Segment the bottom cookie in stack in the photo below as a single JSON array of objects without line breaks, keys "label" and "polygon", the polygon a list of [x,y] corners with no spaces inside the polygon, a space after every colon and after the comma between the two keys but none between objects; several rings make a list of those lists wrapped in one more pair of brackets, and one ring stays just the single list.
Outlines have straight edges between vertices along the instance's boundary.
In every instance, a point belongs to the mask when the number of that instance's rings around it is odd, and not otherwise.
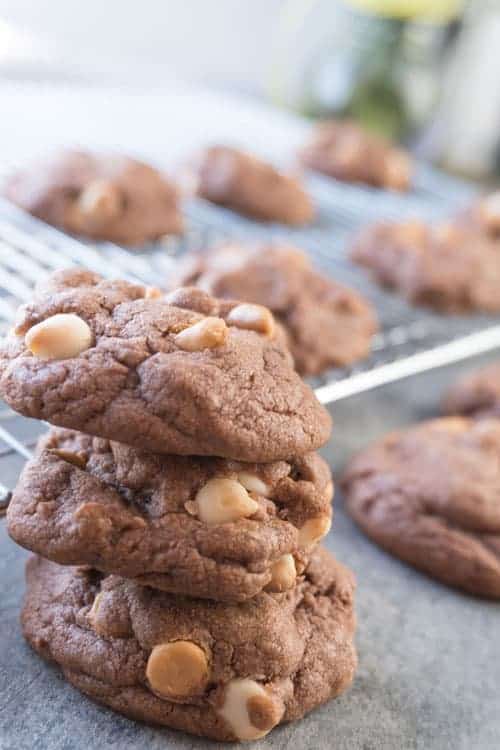
[{"label": "bottom cookie in stack", "polygon": [[311,709],[340,694],[351,683],[357,662],[353,641],[355,622],[353,607],[354,580],[352,574],[324,549],[318,547],[298,585],[286,593],[261,593],[249,601],[237,603],[212,602],[173,595],[112,575],[106,575],[85,567],[63,567],[38,557],[31,558],[27,567],[27,590],[22,618],[24,635],[36,651],[59,664],[69,682],[94,699],[132,718],[156,723],[219,740],[253,740],[264,736],[277,724],[299,718]]}]

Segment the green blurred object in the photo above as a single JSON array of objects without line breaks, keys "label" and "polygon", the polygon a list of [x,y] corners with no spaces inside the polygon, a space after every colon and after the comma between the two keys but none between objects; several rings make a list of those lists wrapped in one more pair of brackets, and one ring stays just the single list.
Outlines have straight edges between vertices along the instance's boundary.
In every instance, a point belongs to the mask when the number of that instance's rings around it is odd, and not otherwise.
[{"label": "green blurred object", "polygon": [[281,72],[281,86],[275,87],[275,96],[283,103],[290,104],[309,117],[325,117],[332,116],[353,118],[367,128],[391,139],[408,141],[417,136],[432,115],[440,96],[444,67],[453,34],[453,27],[463,4],[457,0],[385,0],[346,0],[342,2],[303,0],[290,0],[284,13],[282,33],[294,39],[285,48],[285,56],[304,50],[300,76],[291,95],[285,81],[291,68]]},{"label": "green blurred object", "polygon": [[449,21],[459,16],[465,3],[461,0],[346,0],[349,4],[354,6],[376,14],[399,18],[427,20],[439,22]]}]

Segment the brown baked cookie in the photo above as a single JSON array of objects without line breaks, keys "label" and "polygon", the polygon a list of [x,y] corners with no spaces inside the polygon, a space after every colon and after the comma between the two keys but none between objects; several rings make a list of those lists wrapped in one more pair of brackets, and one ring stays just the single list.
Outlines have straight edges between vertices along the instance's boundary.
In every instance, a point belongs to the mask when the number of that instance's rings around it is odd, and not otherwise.
[{"label": "brown baked cookie", "polygon": [[364,183],[378,187],[401,191],[409,190],[411,183],[413,167],[411,158],[407,152],[395,147],[381,138],[366,131],[352,121],[342,121],[328,120],[319,123],[313,132],[310,141],[300,152],[299,157],[304,166],[343,181]]},{"label": "brown baked cookie", "polygon": [[184,455],[216,455],[244,461],[269,461],[286,459],[314,450],[329,438],[331,419],[309,388],[293,370],[290,354],[273,338],[273,315],[265,308],[230,301],[220,302],[198,289],[178,289],[168,300],[151,296],[151,290],[125,282],[105,281],[90,272],[73,270],[56,273],[30,304],[20,308],[16,326],[0,347],[0,394],[15,411],[50,423],[137,446],[146,451]]},{"label": "brown baked cookie", "polygon": [[118,574],[170,592],[219,600],[242,601],[264,590],[283,591],[295,585],[297,574],[302,572],[314,546],[330,530],[333,487],[329,466],[313,452],[287,462],[245,464],[218,458],[170,456],[140,452],[131,447],[63,429],[54,429],[40,440],[36,456],[25,466],[8,510],[9,534],[18,544],[61,564],[87,564],[107,573]]},{"label": "brown baked cookie", "polygon": [[179,197],[176,188],[153,167],[124,156],[98,155],[81,151],[63,150],[49,159],[34,164],[12,176],[5,187],[5,196],[17,205],[43,220],[66,231],[99,240],[106,240],[133,246],[156,240],[164,235],[179,234],[183,232],[183,221],[179,206]]},{"label": "brown baked cookie", "polygon": [[318,549],[298,586],[284,594],[262,593],[246,603],[217,603],[166,594],[115,576],[104,577],[88,568],[63,568],[40,558],[31,558],[26,569],[28,585],[22,617],[24,635],[36,651],[59,664],[68,680],[96,700],[132,718],[156,723],[219,740],[247,740],[262,737],[280,722],[293,720],[344,691],[353,679],[356,663],[353,635],[355,624],[353,605],[354,582],[352,574],[323,549]]},{"label": "brown baked cookie", "polygon": [[198,158],[191,168],[191,174],[199,196],[213,203],[226,207],[244,215],[265,222],[278,222],[291,225],[302,225],[310,223],[314,218],[315,211],[310,197],[298,179],[279,171],[273,166],[246,152],[223,146],[215,146],[206,149]]},{"label": "brown baked cookie", "polygon": [[314,375],[336,366],[346,366],[367,356],[370,350],[372,338],[377,329],[376,314],[370,304],[358,293],[315,271],[305,253],[291,246],[263,244],[251,246],[227,244],[202,253],[192,253],[180,260],[178,271],[170,281],[171,285],[184,284],[194,285],[221,298],[236,298],[268,307],[283,327],[298,371],[305,375]]},{"label": "brown baked cookie", "polygon": [[383,223],[370,227],[362,233],[353,247],[352,256],[354,261],[368,268],[378,282],[385,286],[396,289],[412,303],[428,306],[444,312],[456,313],[474,311],[497,312],[500,308],[500,243],[497,238],[462,216],[452,221],[431,227],[420,221],[410,221],[399,224]]},{"label": "brown baked cookie", "polygon": [[445,413],[452,414],[475,415],[500,415],[500,362],[495,362],[466,375],[458,380],[446,393],[443,402],[443,409]]},{"label": "brown baked cookie", "polygon": [[500,599],[500,420],[474,420],[458,417],[449,417],[423,423],[407,430],[390,434],[378,443],[362,452],[350,462],[343,478],[347,509],[366,534],[386,550],[440,581],[475,595]]}]

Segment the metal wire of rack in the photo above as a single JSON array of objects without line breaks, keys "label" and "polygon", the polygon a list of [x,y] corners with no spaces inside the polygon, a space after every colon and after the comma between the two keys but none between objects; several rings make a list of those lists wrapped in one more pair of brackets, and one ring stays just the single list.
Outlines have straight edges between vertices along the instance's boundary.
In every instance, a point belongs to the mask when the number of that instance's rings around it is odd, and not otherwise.
[{"label": "metal wire of rack", "polygon": [[[75,265],[84,266],[108,278],[117,277],[158,285],[171,272],[176,257],[190,249],[202,248],[224,240],[265,240],[291,242],[308,250],[319,269],[356,289],[372,300],[379,314],[381,329],[374,341],[371,357],[353,367],[333,370],[311,382],[319,399],[327,404],[371,388],[500,347],[500,320],[484,316],[440,316],[426,310],[412,308],[396,295],[381,290],[349,262],[347,251],[352,232],[365,223],[379,219],[400,220],[415,215],[432,221],[449,214],[469,200],[474,192],[471,187],[422,165],[417,173],[414,189],[410,195],[394,194],[366,187],[342,184],[316,175],[308,176],[309,187],[318,207],[318,219],[313,227],[297,230],[275,225],[261,225],[203,201],[190,201],[185,208],[187,231],[183,237],[147,247],[138,253],[110,243],[92,244],[70,237],[32,217],[0,198],[0,334],[4,334],[11,324],[17,306],[31,298],[33,285],[51,271]],[[45,426],[23,418],[4,408],[0,413],[0,461],[8,455],[18,458],[20,469]],[[9,488],[0,484],[0,514],[6,509],[10,496]]]}]

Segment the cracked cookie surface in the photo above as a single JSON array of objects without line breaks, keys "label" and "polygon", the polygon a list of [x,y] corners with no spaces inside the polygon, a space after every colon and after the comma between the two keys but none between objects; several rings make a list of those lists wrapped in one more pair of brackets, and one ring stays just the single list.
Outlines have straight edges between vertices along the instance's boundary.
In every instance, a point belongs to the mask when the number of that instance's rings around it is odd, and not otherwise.
[{"label": "cracked cookie surface", "polygon": [[284,591],[294,586],[318,540],[328,531],[331,518],[332,481],[328,465],[315,453],[286,462],[247,464],[216,458],[169,456],[140,452],[128,446],[62,429],[53,429],[40,439],[36,456],[26,465],[10,504],[8,514],[9,533],[17,543],[58,563],[73,565],[89,565],[107,573],[115,573],[170,592],[227,601],[242,601],[258,594],[261,590]]},{"label": "cracked cookie surface", "polygon": [[314,375],[336,366],[346,366],[367,356],[370,350],[372,338],[377,329],[376,313],[368,302],[358,293],[315,271],[305,253],[294,247],[286,245],[242,245],[228,244],[203,252],[193,253],[181,259],[178,268],[171,280],[171,284],[192,284],[219,297],[240,299],[268,307],[282,326],[298,372],[304,375]]},{"label": "cracked cookie surface", "polygon": [[500,599],[500,420],[474,420],[458,417],[449,417],[423,423],[404,431],[392,433],[354,458],[347,467],[342,482],[345,493],[347,509],[366,534],[386,550],[440,581],[472,594],[496,599]]},{"label": "cracked cookie surface", "polygon": [[[3,341],[0,350],[0,393],[11,407],[22,414],[90,434],[139,446],[146,451],[183,455],[214,455],[246,461],[269,461],[287,459],[316,449],[328,439],[331,421],[327,411],[319,404],[311,390],[293,370],[290,355],[273,336],[272,326],[261,334],[259,316],[250,321],[241,305],[233,301],[219,301],[196,289],[179,289],[167,298],[150,297],[146,288],[124,282],[110,282],[86,271],[70,270],[54,274],[37,293],[33,302],[20,309],[15,329]],[[270,323],[270,313],[263,310],[266,323]]]},{"label": "cracked cookie surface", "polygon": [[326,120],[315,127],[309,142],[300,150],[299,157],[304,166],[343,181],[365,183],[369,185],[401,191],[406,191],[410,188],[413,168],[412,161],[408,153],[377,136],[369,133],[352,121],[344,121]]},{"label": "cracked cookie surface", "polygon": [[246,216],[265,222],[278,222],[291,225],[303,225],[312,222],[315,213],[311,199],[299,180],[278,170],[272,165],[248,153],[230,147],[215,146],[206,149],[197,159],[191,168],[198,195],[211,202],[226,207]]},{"label": "cracked cookie surface", "polygon": [[163,175],[151,166],[125,156],[99,155],[80,151],[64,150],[45,160],[34,164],[14,175],[6,183],[5,196],[27,211],[48,223],[74,234],[79,234],[97,240],[105,240],[135,246],[159,239],[164,235],[179,234],[183,232],[183,220],[180,212],[178,190]]},{"label": "cracked cookie surface", "polygon": [[241,604],[215,603],[169,595],[115,576],[103,577],[88,568],[63,568],[40,558],[31,558],[27,566],[27,590],[22,617],[23,633],[36,652],[58,663],[69,681],[96,700],[128,716],[220,740],[256,739],[265,735],[278,723],[293,720],[344,691],[352,681],[356,665],[353,637],[355,625],[353,607],[354,582],[352,574],[323,549],[317,549],[299,586],[284,594],[261,593],[254,599]]}]

